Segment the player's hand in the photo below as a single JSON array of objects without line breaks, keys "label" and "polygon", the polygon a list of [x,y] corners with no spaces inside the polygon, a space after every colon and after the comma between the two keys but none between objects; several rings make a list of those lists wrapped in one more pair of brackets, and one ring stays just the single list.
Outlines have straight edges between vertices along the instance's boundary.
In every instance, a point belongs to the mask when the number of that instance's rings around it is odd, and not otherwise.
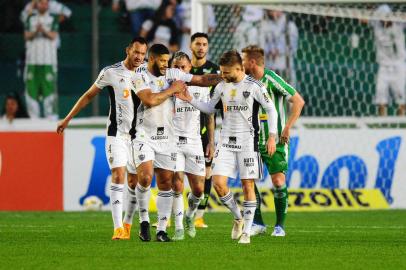
[{"label": "player's hand", "polygon": [[276,149],[276,145],[275,138],[274,136],[270,136],[267,141],[267,151],[270,156],[271,156],[275,153]]},{"label": "player's hand", "polygon": [[174,81],[171,85],[172,90],[174,94],[181,93],[179,92],[183,92],[185,91],[187,87],[185,83],[183,81],[177,80],[178,81]]},{"label": "player's hand", "polygon": [[67,126],[68,126],[69,121],[66,121],[65,119],[63,120],[58,123],[56,132],[59,134],[62,134]]},{"label": "player's hand", "polygon": [[290,132],[290,128],[285,126],[285,127],[282,132],[280,138],[280,143],[283,144],[288,144],[289,142]]},{"label": "player's hand", "polygon": [[208,143],[207,147],[206,145],[205,157],[211,160],[212,158],[213,160],[214,152],[214,143]]},{"label": "player's hand", "polygon": [[190,102],[193,99],[188,90],[186,89],[185,91],[175,94],[176,97],[184,101]]}]

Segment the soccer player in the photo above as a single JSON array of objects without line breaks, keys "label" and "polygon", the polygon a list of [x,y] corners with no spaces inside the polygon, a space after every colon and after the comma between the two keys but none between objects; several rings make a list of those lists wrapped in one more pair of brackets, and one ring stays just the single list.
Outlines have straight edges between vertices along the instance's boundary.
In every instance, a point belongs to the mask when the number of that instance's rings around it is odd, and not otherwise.
[{"label": "soccer player", "polygon": [[[172,181],[176,165],[176,144],[173,123],[174,105],[172,95],[179,92],[179,88],[186,88],[185,82],[189,82],[193,85],[206,86],[216,85],[221,79],[219,75],[212,75],[198,76],[185,73],[178,69],[167,69],[170,55],[168,48],[161,44],[154,44],[148,51],[148,66],[137,73],[134,81],[136,94],[142,102],[137,110],[136,137],[133,141],[133,153],[138,175],[138,182],[136,190],[136,196],[139,204],[140,224],[140,240],[145,241],[151,241],[150,230],[149,208],[150,192],[150,187],[153,175],[155,173],[159,191],[157,201],[158,218],[157,231],[157,241],[162,242],[171,241],[166,232],[167,222],[171,215],[173,199],[172,192]],[[152,99],[153,94],[157,95],[156,99]]]},{"label": "soccer player", "polygon": [[[199,206],[195,216],[195,226],[199,228],[205,228],[209,227],[205,223],[203,218],[204,212],[207,206],[212,184],[211,169],[212,160],[214,152],[214,140],[215,116],[201,113],[200,118],[200,130],[205,158],[206,171],[204,187],[204,197]],[[190,48],[192,53],[192,60],[191,58],[192,68],[191,73],[196,75],[211,74],[219,74],[219,67],[211,61],[207,60],[207,56],[209,47],[209,39],[206,33],[197,32],[192,35],[191,38]]]},{"label": "soccer player", "polygon": [[[126,49],[126,56],[125,60],[110,66],[104,68],[100,73],[95,83],[81,96],[67,116],[58,124],[57,132],[61,134],[68,125],[71,119],[83,109],[94,97],[100,93],[103,88],[108,87],[110,102],[110,110],[107,126],[106,149],[105,147],[106,155],[112,175],[110,190],[110,200],[112,215],[114,226],[113,240],[124,239],[130,239],[131,226],[136,207],[135,191],[134,189],[137,182],[136,170],[131,161],[131,140],[135,135],[135,118],[134,109],[136,97],[133,91],[134,87],[132,81],[136,68],[140,66],[144,61],[147,50],[147,42],[142,38],[134,38]],[[126,169],[128,172],[127,179],[129,196],[126,202],[127,206],[124,221],[124,225],[122,220],[123,204],[123,194]]]},{"label": "soccer player", "polygon": [[[223,124],[213,163],[213,181],[214,187],[221,201],[232,213],[234,217],[234,223],[231,235],[232,239],[239,239],[239,243],[244,244],[250,243],[250,232],[256,206],[254,187],[254,180],[261,178],[262,166],[258,151],[259,119],[259,105],[263,107],[268,114],[269,135],[266,145],[268,154],[272,155],[275,151],[276,146],[275,139],[277,128],[277,115],[276,110],[263,84],[249,76],[245,75],[241,57],[237,51],[228,51],[221,56],[220,61],[221,75],[225,81],[216,86],[212,99],[207,104],[200,101],[186,92],[179,93],[179,98],[184,99],[200,110],[209,113],[214,113],[217,108],[222,108],[224,113]],[[227,186],[228,177],[236,178],[238,171],[241,179],[244,194],[243,211],[242,215],[231,191]]]},{"label": "soccer player", "polygon": [[[195,238],[196,232],[194,222],[194,216],[202,198],[204,188],[205,168],[205,160],[200,131],[200,122],[201,112],[188,103],[179,99],[175,99],[175,105],[174,126],[178,152],[177,153],[176,171],[173,183],[174,196],[173,205],[173,212],[175,216],[175,234],[172,240],[184,240],[183,216],[184,210],[183,194],[184,186],[183,182],[185,172],[187,176],[191,190],[188,196],[188,208],[185,214],[186,228],[186,232],[190,237]],[[182,52],[178,52],[173,56],[172,63],[172,67],[177,68],[187,73],[192,69],[191,61],[188,55]],[[188,91],[196,98],[207,103],[210,99],[210,91],[209,87],[188,86]]]},{"label": "soccer player", "polygon": [[[288,201],[288,194],[285,176],[288,167],[289,143],[289,139],[290,129],[298,118],[304,105],[304,101],[300,94],[273,71],[264,68],[264,50],[257,46],[248,46],[242,50],[243,65],[247,74],[260,81],[264,84],[275,105],[278,114],[277,120],[278,128],[276,136],[277,145],[275,155],[269,156],[266,145],[268,139],[269,127],[267,120],[269,116],[263,108],[261,108],[260,117],[261,126],[259,140],[259,149],[261,154],[262,160],[265,164],[271,176],[274,188],[274,198],[276,218],[276,224],[272,236],[285,236],[284,227],[284,223],[287,211]],[[254,235],[265,232],[266,228],[263,222],[260,209],[261,201],[260,195],[256,186],[255,187],[257,203],[257,208],[254,219],[254,225],[252,226],[251,235]],[[290,117],[286,118],[287,101],[292,104]]]}]

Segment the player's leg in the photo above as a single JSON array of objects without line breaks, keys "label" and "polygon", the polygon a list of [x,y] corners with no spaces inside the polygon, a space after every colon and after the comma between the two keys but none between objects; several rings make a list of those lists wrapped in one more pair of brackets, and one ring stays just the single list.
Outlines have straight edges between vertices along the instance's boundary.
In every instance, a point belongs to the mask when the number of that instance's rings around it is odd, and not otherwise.
[{"label": "player's leg", "polygon": [[135,190],[135,194],[137,199],[139,211],[140,229],[139,237],[143,241],[151,241],[150,230],[149,205],[150,202],[151,192],[150,188],[154,172],[153,162],[155,158],[155,153],[151,147],[147,144],[141,142],[133,141],[132,146],[132,154],[134,162],[137,167],[137,179],[138,181]]},{"label": "player's leg", "polygon": [[[188,195],[188,208],[186,211],[185,218],[186,232],[190,237],[194,238],[196,234],[195,223],[195,215],[198,207],[204,195],[204,175],[199,175],[191,173],[186,173],[188,178],[189,184],[191,191]],[[204,168],[204,164],[202,164],[202,168]]]},{"label": "player's leg", "polygon": [[254,235],[262,234],[266,232],[266,226],[263,220],[262,212],[261,211],[262,197],[258,189],[256,184],[254,184],[254,189],[256,200],[256,206],[253,223],[251,230],[251,236],[256,236]]},{"label": "player's leg", "polygon": [[26,92],[25,94],[27,107],[29,115],[32,118],[39,118],[40,116],[39,93],[39,83],[38,85],[39,79],[37,73],[38,66],[34,65],[27,65],[25,69],[25,84]]},{"label": "player's leg", "polygon": [[244,227],[243,232],[239,241],[239,243],[246,244],[250,243],[250,238],[251,228],[253,221],[256,206],[255,193],[254,188],[255,190],[255,184],[253,179],[242,179],[242,185],[244,196],[243,209]]},{"label": "player's leg", "polygon": [[113,239],[124,239],[124,234],[122,218],[123,211],[124,195],[124,186],[126,170],[127,156],[127,152],[125,142],[122,138],[118,137],[111,136],[107,136],[105,145],[106,157],[108,161],[112,176],[111,180],[110,189],[110,202],[113,222],[114,226],[114,230]]},{"label": "player's leg", "polygon": [[402,65],[399,65],[396,72],[394,77],[391,82],[391,87],[395,101],[395,102],[398,106],[397,111],[397,115],[400,116],[404,116],[405,114],[406,104],[406,92],[405,94],[406,78],[405,74],[406,72],[406,68],[404,64],[402,62]]},{"label": "player's leg", "polygon": [[157,207],[158,220],[157,229],[157,241],[162,242],[169,242],[170,240],[166,232],[167,223],[170,218],[172,210],[173,202],[172,180],[174,175],[174,172],[170,170],[160,168],[156,168],[155,173],[157,182],[158,190],[157,203],[156,201]]},{"label": "player's leg", "polygon": [[391,75],[387,68],[380,66],[378,70],[378,72],[376,82],[376,92],[375,103],[377,104],[378,108],[378,115],[381,116],[386,116],[387,114],[387,110],[389,91],[389,80],[391,76]]},{"label": "player's leg", "polygon": [[130,239],[131,229],[133,221],[133,218],[137,209],[137,201],[135,193],[135,189],[137,184],[137,175],[128,171],[128,166],[127,169],[127,195],[125,199],[125,212],[124,216],[123,225],[127,239]]},{"label": "player's leg", "polygon": [[[206,209],[208,204],[208,200],[210,196],[212,184],[212,168],[211,170],[212,159],[208,159],[206,156],[205,161],[205,172],[204,193],[204,197],[201,201],[198,207],[198,209],[195,216],[195,227],[200,228],[207,228],[208,226],[204,221],[203,217],[205,209]],[[206,131],[206,135],[202,135],[202,140],[203,152],[204,150],[205,152],[208,145],[208,136]]]},{"label": "player's leg", "polygon": [[44,79],[41,86],[42,86],[42,93],[44,100],[43,99],[44,105],[44,116],[47,118],[53,119],[57,119],[58,118],[57,113],[57,75],[56,71],[52,65],[46,65],[43,67],[44,75]]},{"label": "player's leg", "polygon": [[183,224],[184,206],[183,194],[184,188],[184,176],[183,169],[178,167],[179,161],[183,159],[184,164],[184,158],[182,158],[183,154],[178,152],[177,159],[177,171],[174,175],[172,187],[173,191],[173,202],[172,211],[174,215],[175,219],[175,235],[171,238],[175,241],[184,240],[184,228]]}]

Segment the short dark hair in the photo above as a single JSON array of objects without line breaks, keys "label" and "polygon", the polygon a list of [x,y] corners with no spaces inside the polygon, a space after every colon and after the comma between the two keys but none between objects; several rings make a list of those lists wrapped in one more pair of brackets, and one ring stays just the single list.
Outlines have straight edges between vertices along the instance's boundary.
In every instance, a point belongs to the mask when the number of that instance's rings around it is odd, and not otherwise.
[{"label": "short dark hair", "polygon": [[179,52],[174,53],[172,57],[171,62],[175,61],[176,60],[186,59],[189,62],[191,62],[190,57],[185,53],[181,51],[177,51]]},{"label": "short dark hair", "polygon": [[246,53],[246,54],[250,59],[254,59],[258,65],[263,65],[264,63],[264,50],[260,47],[256,45],[251,45],[242,49],[242,53]]},{"label": "short dark hair", "polygon": [[148,56],[157,56],[167,54],[169,55],[170,54],[169,50],[165,45],[161,44],[155,44],[151,46],[148,52]]},{"label": "short dark hair", "polygon": [[134,37],[129,44],[128,47],[132,47],[134,43],[140,43],[140,44],[148,46],[147,41],[142,37]]},{"label": "short dark hair", "polygon": [[240,64],[238,65],[242,66],[242,59],[239,53],[235,50],[231,50],[222,54],[219,61],[219,65],[222,66],[232,66],[236,64]]},{"label": "short dark hair", "polygon": [[197,38],[206,38],[209,43],[209,38],[207,34],[208,33],[198,32],[197,32],[195,33],[191,36],[191,42],[192,42]]}]

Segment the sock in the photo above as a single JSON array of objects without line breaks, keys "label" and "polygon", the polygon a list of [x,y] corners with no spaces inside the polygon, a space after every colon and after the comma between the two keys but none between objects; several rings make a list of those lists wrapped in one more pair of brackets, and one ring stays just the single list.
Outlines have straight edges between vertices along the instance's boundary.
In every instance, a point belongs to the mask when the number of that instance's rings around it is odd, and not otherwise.
[{"label": "sock", "polygon": [[183,225],[184,205],[183,197],[183,193],[178,193],[174,192],[173,195],[173,204],[172,211],[175,217],[175,230],[184,229]]},{"label": "sock", "polygon": [[261,196],[259,191],[256,184],[255,186],[254,184],[255,189],[256,201],[256,206],[253,223],[260,225],[264,225],[264,223],[261,211]]},{"label": "sock", "polygon": [[128,224],[132,224],[134,215],[137,207],[137,202],[135,193],[135,189],[131,189],[128,185],[127,188],[127,197],[125,202],[126,204],[126,209],[123,222]]},{"label": "sock", "polygon": [[157,232],[162,231],[166,231],[168,221],[171,215],[173,202],[173,192],[174,191],[171,190],[167,191],[160,191],[158,192],[157,203],[157,209],[158,219]]},{"label": "sock", "polygon": [[205,179],[204,194],[204,196],[202,200],[201,200],[197,210],[195,218],[202,218],[204,214],[204,212],[208,204],[208,200],[210,196],[211,189],[212,183],[212,177]]},{"label": "sock", "polygon": [[284,224],[287,212],[288,204],[288,193],[286,185],[282,185],[284,186],[278,188],[274,187],[274,199],[276,218],[276,225],[283,227],[284,227]]},{"label": "sock", "polygon": [[110,188],[110,202],[113,221],[114,225],[114,229],[118,228],[123,227],[122,219],[123,205],[123,192],[124,184],[119,184],[111,183]]},{"label": "sock", "polygon": [[200,203],[203,198],[204,195],[200,197],[196,197],[191,191],[188,196],[188,208],[186,211],[186,215],[187,217],[192,218],[198,210],[197,209]]},{"label": "sock", "polygon": [[220,197],[221,202],[231,211],[235,219],[239,220],[243,218],[242,217],[239,207],[234,199],[234,195],[230,190],[224,197]]},{"label": "sock", "polygon": [[149,186],[145,188],[143,187],[139,184],[137,184],[135,191],[136,196],[139,207],[139,217],[140,223],[144,221],[150,222],[149,215],[149,205],[151,193],[150,188],[150,186]]},{"label": "sock", "polygon": [[246,234],[250,235],[252,225],[257,202],[255,201],[244,201],[243,204],[243,212],[244,224],[243,233],[248,233]]}]

